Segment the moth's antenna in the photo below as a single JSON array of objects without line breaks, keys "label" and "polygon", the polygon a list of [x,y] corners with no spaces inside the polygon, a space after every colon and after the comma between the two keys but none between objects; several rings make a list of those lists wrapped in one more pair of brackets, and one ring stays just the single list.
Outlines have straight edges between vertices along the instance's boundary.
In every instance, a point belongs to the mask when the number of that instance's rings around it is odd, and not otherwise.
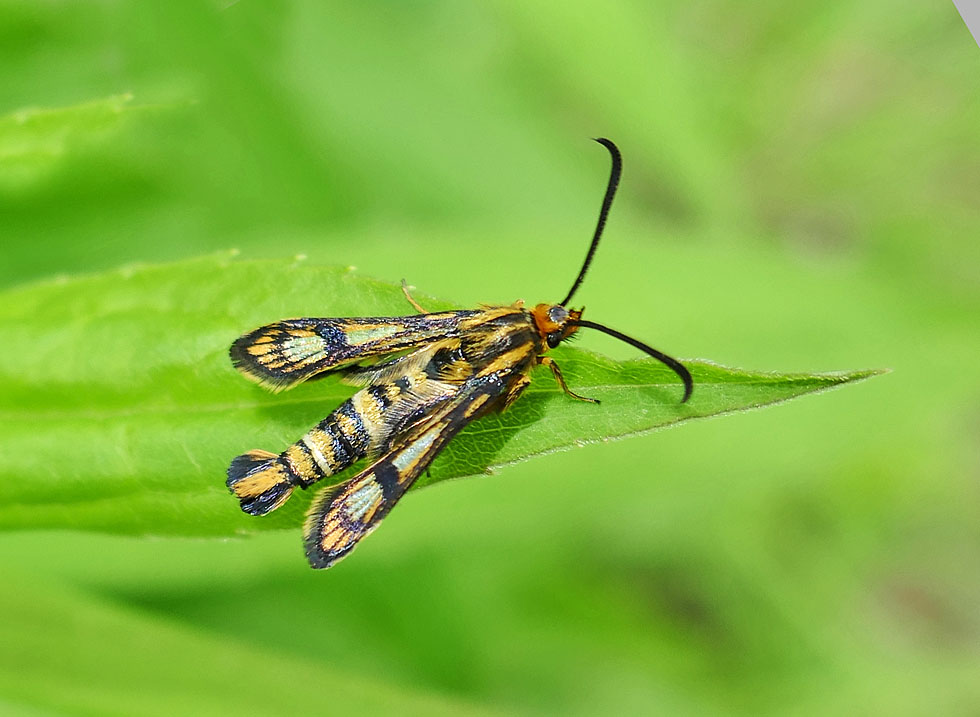
[{"label": "moth's antenna", "polygon": [[583,265],[570,291],[560,305],[566,306],[582,282],[593,258],[603,231],[609,211],[619,183],[622,167],[622,158],[619,150],[611,140],[604,138],[595,138],[596,141],[608,149],[612,158],[612,168],[602,204],[599,217],[592,241]]},{"label": "moth's antenna", "polygon": [[600,331],[623,341],[644,352],[663,363],[674,371],[683,382],[685,389],[681,403],[686,402],[691,396],[693,389],[693,380],[687,368],[677,360],[635,339],[603,325],[587,320],[578,319],[569,321],[568,325],[594,329]]}]

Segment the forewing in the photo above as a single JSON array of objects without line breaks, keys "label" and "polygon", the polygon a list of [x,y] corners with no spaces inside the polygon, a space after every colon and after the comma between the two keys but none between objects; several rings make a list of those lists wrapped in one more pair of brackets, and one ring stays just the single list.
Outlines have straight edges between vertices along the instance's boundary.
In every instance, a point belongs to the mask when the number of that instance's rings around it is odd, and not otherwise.
[{"label": "forewing", "polygon": [[405,317],[349,318],[305,318],[282,320],[256,329],[242,336],[231,345],[230,354],[234,366],[249,379],[274,391],[287,389],[318,374],[364,359],[405,350],[426,342],[458,335],[461,322],[482,312],[476,311],[458,311]]},{"label": "forewing", "polygon": [[323,490],[314,501],[308,513],[304,531],[306,553],[312,568],[327,568],[346,556],[362,538],[374,530],[395,504],[452,438],[471,421],[498,405],[507,392],[507,383],[496,374],[474,378],[462,387],[458,395],[439,409],[433,417],[415,426],[399,440],[395,448],[348,481]]}]

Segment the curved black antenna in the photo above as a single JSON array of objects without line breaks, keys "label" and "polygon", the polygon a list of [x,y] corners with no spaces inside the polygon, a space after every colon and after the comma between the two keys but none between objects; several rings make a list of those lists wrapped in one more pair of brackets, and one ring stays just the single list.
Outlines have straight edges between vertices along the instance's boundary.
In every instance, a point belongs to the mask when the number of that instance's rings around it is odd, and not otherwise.
[{"label": "curved black antenna", "polygon": [[612,158],[612,168],[602,204],[599,217],[592,241],[583,265],[570,291],[560,305],[566,306],[582,282],[593,258],[603,231],[610,208],[617,189],[621,174],[622,166],[622,158],[619,150],[611,140],[604,138],[595,138],[595,141],[607,148]]},{"label": "curved black antenna", "polygon": [[621,340],[644,352],[663,363],[674,371],[684,383],[685,391],[681,403],[686,402],[691,396],[693,389],[693,380],[687,368],[677,360],[635,339],[603,325],[587,320],[578,319],[568,321],[568,325],[595,329]]}]

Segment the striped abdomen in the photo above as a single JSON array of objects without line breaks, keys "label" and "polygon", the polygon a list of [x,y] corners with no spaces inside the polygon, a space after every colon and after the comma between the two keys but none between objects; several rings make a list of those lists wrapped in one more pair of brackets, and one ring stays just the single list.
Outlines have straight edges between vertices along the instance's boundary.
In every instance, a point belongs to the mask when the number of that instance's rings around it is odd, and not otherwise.
[{"label": "striped abdomen", "polygon": [[295,487],[306,488],[324,478],[338,473],[365,456],[382,448],[387,439],[384,423],[385,413],[402,389],[393,386],[372,386],[359,391],[295,443],[278,455],[262,450],[253,450],[234,459],[228,470],[227,485],[240,500],[243,511],[255,515],[263,515],[277,508],[287,500]]}]

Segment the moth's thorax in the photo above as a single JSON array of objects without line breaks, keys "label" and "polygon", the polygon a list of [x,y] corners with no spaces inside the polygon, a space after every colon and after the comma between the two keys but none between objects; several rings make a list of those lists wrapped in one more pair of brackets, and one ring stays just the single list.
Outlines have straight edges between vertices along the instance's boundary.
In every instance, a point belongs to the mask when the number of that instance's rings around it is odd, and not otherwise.
[{"label": "moth's thorax", "polygon": [[578,326],[573,323],[580,318],[583,310],[570,310],[561,305],[541,303],[536,306],[530,311],[536,329],[549,348],[553,348],[578,330]]}]

